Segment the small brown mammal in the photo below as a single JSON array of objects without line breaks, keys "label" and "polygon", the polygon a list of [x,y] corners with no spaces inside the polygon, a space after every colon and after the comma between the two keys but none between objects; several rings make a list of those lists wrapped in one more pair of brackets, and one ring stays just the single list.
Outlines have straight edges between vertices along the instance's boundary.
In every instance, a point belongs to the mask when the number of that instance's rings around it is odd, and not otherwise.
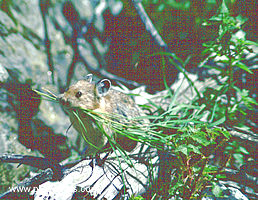
[{"label": "small brown mammal", "polygon": [[[114,90],[111,86],[111,82],[107,79],[102,80],[97,83],[93,83],[92,78],[92,74],[89,74],[85,80],[79,80],[75,85],[70,86],[68,90],[59,96],[59,101],[63,107],[67,112],[69,114],[70,120],[74,127],[77,131],[85,136],[89,143],[93,144],[93,145],[89,144],[85,155],[94,155],[99,151],[92,145],[96,146],[101,149],[107,144],[108,140],[106,136],[100,131],[96,124],[96,121],[79,108],[85,109],[89,109],[101,113],[106,113],[112,115],[112,114],[121,116],[120,122],[125,123],[124,119],[128,119],[143,115],[142,114],[142,111],[135,103],[132,98],[121,92]],[[115,134],[109,127],[103,125],[105,132],[111,137],[115,138],[122,148],[129,152],[133,150],[136,145],[135,141],[131,140],[126,137],[119,134]],[[77,110],[78,115],[83,123],[79,122],[77,118],[72,111]],[[86,130],[83,128],[83,124]]]}]

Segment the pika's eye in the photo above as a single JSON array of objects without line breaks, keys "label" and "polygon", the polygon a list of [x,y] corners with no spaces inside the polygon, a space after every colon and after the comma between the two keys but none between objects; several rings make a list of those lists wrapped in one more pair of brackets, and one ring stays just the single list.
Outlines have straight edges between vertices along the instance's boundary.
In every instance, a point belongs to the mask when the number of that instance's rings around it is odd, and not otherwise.
[{"label": "pika's eye", "polygon": [[80,98],[82,95],[83,94],[79,91],[78,91],[75,96],[77,97],[75,98]]}]

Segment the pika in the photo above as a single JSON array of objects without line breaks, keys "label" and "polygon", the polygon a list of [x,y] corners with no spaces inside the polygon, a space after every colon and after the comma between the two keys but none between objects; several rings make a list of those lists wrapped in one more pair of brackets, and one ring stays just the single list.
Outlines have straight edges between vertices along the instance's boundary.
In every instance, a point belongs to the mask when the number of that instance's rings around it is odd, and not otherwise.
[{"label": "pika", "polygon": [[[122,123],[126,123],[125,119],[131,119],[135,117],[141,116],[143,112],[130,96],[127,95],[112,88],[110,80],[106,79],[101,80],[95,84],[92,80],[92,74],[88,74],[85,80],[81,80],[69,87],[67,91],[62,94],[58,97],[60,103],[68,114],[71,122],[74,128],[80,133],[84,135],[89,144],[85,153],[85,155],[95,155],[99,150],[93,146],[95,146],[101,149],[108,143],[108,139],[104,133],[99,128],[96,121],[90,116],[86,114],[82,109],[88,109],[96,112],[109,114],[107,116],[118,115],[122,117],[115,119]],[[114,138],[123,149],[129,152],[133,150],[136,146],[137,142],[119,134],[117,134],[108,126],[102,124],[105,131],[108,136]],[[75,109],[77,111],[80,121],[74,114]]]}]

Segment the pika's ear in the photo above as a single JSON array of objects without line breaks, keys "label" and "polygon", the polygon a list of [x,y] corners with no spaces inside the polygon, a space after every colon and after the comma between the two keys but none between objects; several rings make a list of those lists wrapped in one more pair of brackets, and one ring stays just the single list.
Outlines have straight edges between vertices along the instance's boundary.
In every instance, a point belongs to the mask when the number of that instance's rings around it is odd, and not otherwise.
[{"label": "pika's ear", "polygon": [[111,85],[111,84],[110,80],[106,79],[104,79],[100,81],[96,84],[96,92],[99,97],[101,97],[106,96],[110,89]]},{"label": "pika's ear", "polygon": [[85,80],[89,82],[90,84],[92,82],[93,76],[92,74],[88,74],[85,78]]}]

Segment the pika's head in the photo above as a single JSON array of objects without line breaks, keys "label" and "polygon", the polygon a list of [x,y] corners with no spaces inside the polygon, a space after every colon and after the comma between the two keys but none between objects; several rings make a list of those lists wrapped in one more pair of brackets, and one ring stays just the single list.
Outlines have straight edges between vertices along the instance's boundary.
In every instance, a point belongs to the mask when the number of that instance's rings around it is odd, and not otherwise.
[{"label": "pika's head", "polygon": [[64,108],[67,109],[79,108],[90,109],[94,110],[95,109],[99,107],[99,103],[101,98],[107,95],[109,91],[111,86],[111,82],[107,79],[104,79],[95,84],[95,83],[92,82],[92,74],[88,74],[90,75],[87,75],[86,79],[78,81],[77,83],[69,87],[67,91],[60,95],[59,96],[59,101]]}]

